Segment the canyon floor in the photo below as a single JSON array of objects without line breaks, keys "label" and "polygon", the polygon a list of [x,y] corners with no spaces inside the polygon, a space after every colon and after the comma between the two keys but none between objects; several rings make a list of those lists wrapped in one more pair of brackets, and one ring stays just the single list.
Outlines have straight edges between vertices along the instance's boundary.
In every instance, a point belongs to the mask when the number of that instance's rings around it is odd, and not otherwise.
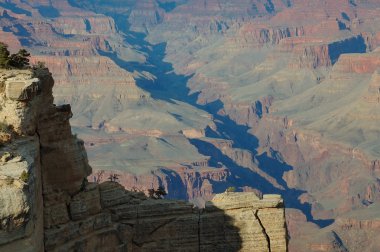
[{"label": "canyon floor", "polygon": [[112,173],[120,174],[120,183],[130,189],[146,190],[161,185],[167,189],[169,198],[189,200],[199,205],[232,186],[238,190],[281,194],[285,201],[291,251],[378,251],[380,190],[380,4],[378,0],[317,0],[313,1],[291,0],[247,0],[225,1],[210,0],[136,1],[71,0],[0,1],[0,40],[7,43],[12,51],[25,46],[32,54],[32,63],[45,62],[55,78],[54,97],[56,104],[71,103],[74,116],[70,121],[74,132],[84,141],[94,173],[88,177],[90,182],[102,169],[104,181]]}]

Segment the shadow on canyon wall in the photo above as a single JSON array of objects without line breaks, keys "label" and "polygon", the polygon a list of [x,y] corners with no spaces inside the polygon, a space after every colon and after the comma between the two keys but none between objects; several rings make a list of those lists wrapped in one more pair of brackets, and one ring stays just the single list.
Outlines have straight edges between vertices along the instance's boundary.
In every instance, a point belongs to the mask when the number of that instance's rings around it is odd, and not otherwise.
[{"label": "shadow on canyon wall", "polygon": [[[244,226],[242,229],[234,225],[236,213],[227,215],[224,209],[222,209],[212,204],[208,204],[207,209],[191,209],[179,205],[176,209],[164,199],[160,205],[160,200],[156,200],[158,206],[156,210],[152,204],[152,208],[141,210],[142,214],[137,216],[136,223],[140,223],[140,225],[136,225],[133,233],[132,242],[132,251],[157,251],[177,251],[180,243],[183,250],[194,251],[211,251],[225,251],[229,252],[238,251],[243,248],[243,242],[240,233],[244,231]],[[155,213],[151,215],[146,213],[150,211]],[[267,235],[268,243],[270,247],[270,241]],[[265,235],[265,227],[262,226]],[[145,218],[149,215],[149,219]]]},{"label": "shadow on canyon wall", "polygon": [[328,45],[328,49],[330,57],[332,64],[335,64],[338,60],[340,56],[340,55],[348,53],[365,53],[367,49],[367,46],[364,39],[361,35],[358,36],[349,38],[342,41],[332,43]]},{"label": "shadow on canyon wall", "polygon": [[[214,164],[222,163],[231,171],[232,175],[228,184],[232,184],[237,187],[251,186],[258,189],[264,193],[272,193],[281,194],[285,201],[286,207],[299,209],[305,214],[308,220],[322,227],[330,225],[334,220],[318,220],[314,219],[311,213],[311,205],[307,203],[300,203],[298,197],[306,191],[289,188],[286,183],[282,178],[284,172],[294,169],[291,166],[265,154],[258,156],[256,150],[259,146],[259,140],[253,135],[248,133],[249,127],[243,125],[239,125],[227,116],[221,116],[216,113],[223,107],[223,103],[219,100],[205,105],[198,105],[197,101],[199,93],[189,95],[188,80],[193,76],[187,76],[176,74],[171,63],[165,62],[166,50],[166,43],[162,43],[155,45],[150,44],[145,39],[147,35],[131,31],[128,22],[128,16],[103,13],[114,17],[118,30],[123,32],[125,40],[128,44],[138,47],[147,57],[147,61],[144,65],[138,62],[128,62],[120,59],[115,52],[100,52],[102,56],[106,56],[113,60],[117,65],[131,72],[136,71],[146,71],[155,75],[157,79],[153,81],[142,78],[136,80],[139,87],[151,93],[152,98],[174,103],[178,100],[192,105],[213,115],[217,126],[216,133],[209,129],[207,131],[207,137],[228,139],[233,141],[233,148],[239,148],[249,151],[259,161],[259,168],[276,179],[279,184],[285,189],[279,189],[275,187],[267,180],[254,171],[248,168],[239,165],[213,145],[202,140],[196,139],[190,141],[198,150],[202,155],[211,156],[210,162]],[[185,186],[177,176],[170,171],[163,169],[177,183],[169,185],[169,190],[176,186]],[[228,185],[221,183],[213,184],[216,193],[220,193],[225,191]],[[186,198],[185,190],[178,190],[177,196],[180,198]]]}]

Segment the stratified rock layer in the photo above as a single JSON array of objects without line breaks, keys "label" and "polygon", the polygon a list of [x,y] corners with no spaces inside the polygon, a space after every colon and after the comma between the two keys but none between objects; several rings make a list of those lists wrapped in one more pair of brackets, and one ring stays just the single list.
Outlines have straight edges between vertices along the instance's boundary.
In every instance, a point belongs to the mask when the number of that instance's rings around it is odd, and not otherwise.
[{"label": "stratified rock layer", "polygon": [[91,172],[83,142],[72,135],[69,120],[72,115],[70,105],[54,106],[52,96],[53,78],[47,69],[39,69],[32,71],[26,70],[0,71],[0,84],[5,87],[0,94],[0,113],[1,123],[10,129],[10,143],[4,143],[0,150],[0,218],[1,222],[0,239],[0,251],[175,251],[287,251],[286,231],[283,202],[280,196],[266,194],[262,200],[253,193],[226,193],[218,195],[201,210],[186,202],[148,199],[143,193],[126,191],[123,186],[115,182],[89,183],[86,178]]}]

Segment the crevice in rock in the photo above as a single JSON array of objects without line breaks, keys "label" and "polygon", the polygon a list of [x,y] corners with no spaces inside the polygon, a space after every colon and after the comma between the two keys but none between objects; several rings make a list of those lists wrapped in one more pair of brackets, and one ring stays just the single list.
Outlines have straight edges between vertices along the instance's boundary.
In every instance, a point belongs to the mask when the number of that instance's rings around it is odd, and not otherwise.
[{"label": "crevice in rock", "polygon": [[[142,248],[143,244],[140,243],[135,240],[136,236],[135,238],[135,233],[132,237],[132,244],[133,244],[141,248]],[[134,225],[138,226],[139,224],[139,208],[137,205],[136,210],[136,224]]]},{"label": "crevice in rock", "polygon": [[176,218],[172,218],[159,225],[150,232],[149,234],[152,235],[161,228],[171,223],[176,221],[178,219]]},{"label": "crevice in rock", "polygon": [[[66,202],[67,211],[69,218],[72,219],[71,216],[73,215],[71,213],[70,204],[67,204]],[[70,201],[71,203],[71,200]]]},{"label": "crevice in rock", "polygon": [[201,222],[201,212],[199,209],[198,214],[198,251],[200,252],[201,250],[201,226],[200,228]]},{"label": "crevice in rock", "polygon": [[[41,140],[40,140],[41,138],[37,128],[36,132],[35,132],[37,136],[38,140],[39,154],[38,152],[39,157],[40,177],[41,184],[42,190],[43,193],[44,191],[43,175],[42,158],[42,149]],[[44,199],[44,195],[42,192],[42,196]]]},{"label": "crevice in rock", "polygon": [[259,223],[259,224],[261,227],[264,235],[267,241],[268,247],[268,252],[271,252],[271,247],[270,238],[266,232],[266,230],[260,219],[258,215],[258,211],[260,210],[256,210],[252,212],[254,213],[254,214]]}]

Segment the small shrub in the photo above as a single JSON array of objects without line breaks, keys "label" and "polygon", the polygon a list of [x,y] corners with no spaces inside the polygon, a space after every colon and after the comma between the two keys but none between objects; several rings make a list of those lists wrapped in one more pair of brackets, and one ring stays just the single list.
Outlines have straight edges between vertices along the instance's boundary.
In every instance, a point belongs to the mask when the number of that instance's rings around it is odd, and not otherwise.
[{"label": "small shrub", "polygon": [[102,180],[105,172],[104,170],[100,170],[96,172],[94,178],[94,183],[98,183],[99,184]]},{"label": "small shrub", "polygon": [[164,187],[163,186],[159,186],[155,193],[155,194],[158,199],[162,199],[163,197],[167,195],[167,192],[166,192]]},{"label": "small shrub", "polygon": [[30,54],[27,50],[23,49],[21,49],[16,53],[11,55],[8,49],[8,45],[2,42],[0,42],[0,68],[11,68],[22,69],[26,68],[30,66],[29,61]]},{"label": "small shrub", "polygon": [[29,179],[29,174],[24,170],[21,174],[19,179],[25,183],[27,183]]},{"label": "small shrub", "polygon": [[236,187],[228,187],[226,190],[226,192],[236,192]]},{"label": "small shrub", "polygon": [[9,57],[10,53],[8,49],[8,45],[7,45],[4,43],[0,42],[0,68],[8,68],[9,62]]},{"label": "small shrub", "polygon": [[9,60],[8,64],[12,67],[19,69],[22,69],[30,66],[29,61],[30,53],[24,49],[20,49],[16,54],[12,54],[9,58]]},{"label": "small shrub", "polygon": [[153,189],[148,189],[148,197],[154,199],[163,199],[167,194],[167,192],[166,192],[164,187],[163,186],[159,186],[157,190],[156,190],[152,188]]},{"label": "small shrub", "polygon": [[140,188],[138,188],[135,186],[134,186],[129,190],[132,192],[140,193],[144,193],[144,190]]},{"label": "small shrub", "polygon": [[155,190],[153,189],[148,189],[148,197],[154,199],[155,197]]},{"label": "small shrub", "polygon": [[115,173],[111,173],[108,178],[108,180],[110,180],[112,182],[118,182],[120,175]]},{"label": "small shrub", "polygon": [[41,69],[45,69],[46,67],[46,66],[45,62],[38,61],[37,63],[32,66],[32,67],[34,70]]},{"label": "small shrub", "polygon": [[2,122],[0,122],[0,146],[1,146],[5,144],[10,142],[12,138],[12,128],[11,128],[6,124]]}]

